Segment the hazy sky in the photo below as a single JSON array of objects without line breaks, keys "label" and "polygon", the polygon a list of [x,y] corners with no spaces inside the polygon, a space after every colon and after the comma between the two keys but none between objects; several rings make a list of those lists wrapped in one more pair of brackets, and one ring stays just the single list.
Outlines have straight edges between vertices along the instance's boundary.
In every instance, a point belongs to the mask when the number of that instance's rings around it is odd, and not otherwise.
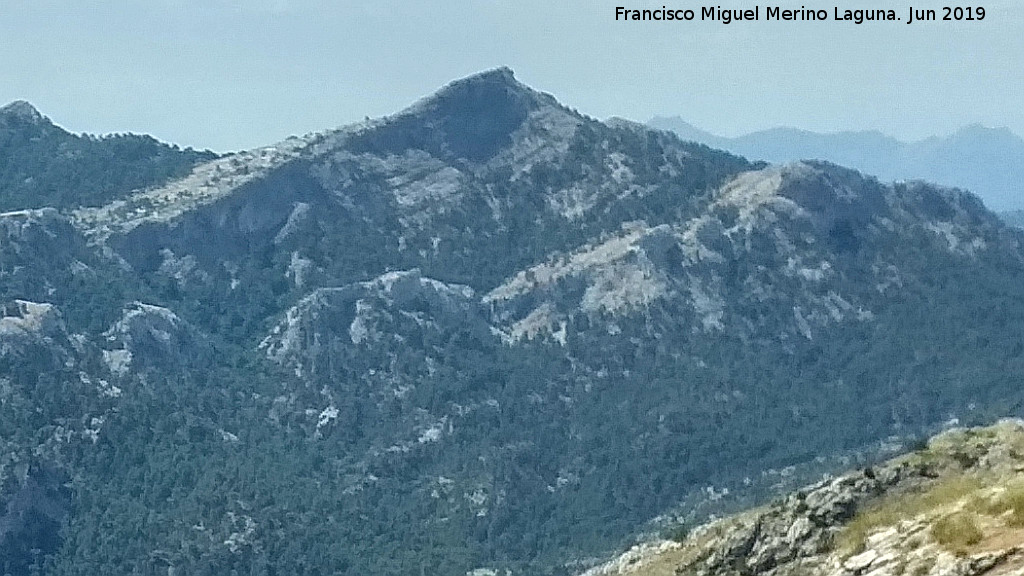
[{"label": "hazy sky", "polygon": [[[614,6],[700,8],[697,2],[630,3],[617,0],[0,0],[0,101],[28,99],[60,125],[77,132],[141,131],[175,143],[224,151],[272,143],[282,138],[394,112],[456,78],[505,64],[523,81],[594,117],[622,116],[643,122],[655,115],[677,115],[713,133],[735,135],[780,124],[823,131],[874,128],[906,140],[948,133],[967,123],[1004,126],[1024,135],[1024,7],[1015,0],[983,1],[987,16],[982,22],[905,24],[773,23],[753,24],[614,22]],[[858,5],[893,8],[905,19],[908,7],[933,8],[943,4],[928,0],[898,0]],[[832,10],[836,3],[805,1],[804,6]],[[753,1],[717,3],[724,7],[754,7]],[[858,8],[857,0],[839,7]]]}]

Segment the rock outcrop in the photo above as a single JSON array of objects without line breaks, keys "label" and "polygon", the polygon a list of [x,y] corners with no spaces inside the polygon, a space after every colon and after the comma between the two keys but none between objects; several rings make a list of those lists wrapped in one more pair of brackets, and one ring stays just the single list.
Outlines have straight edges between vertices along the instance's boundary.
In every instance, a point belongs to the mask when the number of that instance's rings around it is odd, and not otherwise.
[{"label": "rock outcrop", "polygon": [[679,576],[870,576],[1020,574],[1024,566],[1024,458],[1024,422],[1015,420],[980,429],[952,429],[933,438],[926,448],[893,460],[826,480],[777,499],[765,507],[697,527],[679,542],[649,543],[587,572],[587,576],[635,575],[646,576],[671,572]]},{"label": "rock outcrop", "polygon": [[103,335],[104,359],[110,371],[122,375],[132,368],[146,368],[179,371],[207,367],[211,361],[213,351],[208,339],[187,322],[178,317],[174,312],[166,308],[134,301],[124,308],[121,317]]}]

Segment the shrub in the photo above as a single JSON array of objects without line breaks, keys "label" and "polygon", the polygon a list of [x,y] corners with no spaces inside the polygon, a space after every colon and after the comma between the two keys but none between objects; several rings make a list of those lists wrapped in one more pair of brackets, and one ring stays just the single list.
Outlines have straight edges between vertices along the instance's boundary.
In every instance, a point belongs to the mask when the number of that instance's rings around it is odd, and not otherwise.
[{"label": "shrub", "polygon": [[665,531],[665,535],[666,539],[681,543],[685,542],[688,537],[690,532],[689,528],[685,525],[679,524],[681,525],[674,526]]},{"label": "shrub", "polygon": [[931,530],[932,535],[939,544],[953,551],[959,555],[965,554],[967,547],[976,544],[982,540],[983,534],[977,524],[976,517],[972,512],[957,512],[941,518],[934,523]]},{"label": "shrub", "polygon": [[1004,492],[999,494],[990,501],[981,506],[985,512],[994,516],[999,516],[1005,513],[1009,512],[1006,522],[1010,527],[1024,527],[1024,482],[1016,482],[1007,486]]},{"label": "shrub", "polygon": [[1019,485],[1007,491],[1004,498],[1011,513],[1008,520],[1008,524],[1015,527],[1020,527],[1024,526],[1024,485]]}]

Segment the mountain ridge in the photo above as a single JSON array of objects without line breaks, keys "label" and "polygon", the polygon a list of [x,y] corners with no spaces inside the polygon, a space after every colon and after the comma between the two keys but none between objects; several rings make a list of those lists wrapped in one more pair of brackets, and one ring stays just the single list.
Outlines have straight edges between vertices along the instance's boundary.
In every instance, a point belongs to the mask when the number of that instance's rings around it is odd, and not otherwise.
[{"label": "mountain ridge", "polygon": [[162,143],[151,137],[131,134],[114,134],[102,136],[76,135],[55,124],[28,102],[19,100],[0,107],[0,211],[7,211],[40,208],[48,206],[66,210],[84,205],[98,205],[127,195],[136,190],[180,177],[197,164],[215,157],[214,153]]},{"label": "mountain ridge", "polygon": [[[1024,317],[1019,291],[1024,265],[1021,234],[1006,227],[970,193],[918,182],[888,184],[824,161],[768,166],[629,123],[601,124],[518,82],[506,68],[454,82],[395,115],[198,163],[186,175],[96,204],[0,214],[0,293],[6,325],[25,325],[25,310],[50,310],[55,332],[30,342],[0,331],[0,424],[8,433],[0,465],[0,504],[35,492],[34,483],[72,486],[73,513],[61,533],[24,525],[0,538],[0,550],[39,548],[51,574],[165,571],[211,574],[230,572],[467,573],[565,574],[616,547],[683,502],[694,515],[718,510],[708,496],[731,492],[763,499],[786,470],[830,468],[850,450],[904,443],[952,416],[970,422],[1017,413],[1024,402],[1015,377],[1024,360],[1016,322]],[[36,473],[27,476],[10,472],[26,462]],[[19,570],[35,561],[19,553]]]}]

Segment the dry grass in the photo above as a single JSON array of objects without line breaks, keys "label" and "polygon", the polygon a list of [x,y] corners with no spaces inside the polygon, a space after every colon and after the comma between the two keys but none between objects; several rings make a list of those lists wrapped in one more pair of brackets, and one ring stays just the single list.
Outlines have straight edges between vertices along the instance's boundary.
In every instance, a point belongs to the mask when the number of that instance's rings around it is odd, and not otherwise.
[{"label": "dry grass", "polygon": [[968,548],[981,542],[984,536],[978,524],[978,519],[975,513],[967,511],[960,511],[939,518],[931,527],[931,534],[937,543],[960,556],[967,555]]},{"label": "dry grass", "polygon": [[868,536],[880,528],[897,525],[901,520],[908,520],[958,502],[979,489],[981,485],[975,477],[960,475],[941,480],[920,493],[895,496],[887,498],[859,512],[855,516],[839,535],[836,542],[836,548],[845,555],[853,555],[864,550]]},{"label": "dry grass", "polygon": [[[899,525],[900,521],[923,517],[930,525],[929,533],[934,542],[953,553],[962,556],[972,552],[994,547],[1001,548],[1020,545],[1024,539],[1024,478],[1015,477],[960,474],[939,481],[919,493],[888,497],[860,511],[838,536],[835,549],[845,557],[864,551],[869,536],[882,529]],[[925,542],[908,540],[907,545],[920,546]]]},{"label": "dry grass", "polygon": [[694,555],[693,550],[683,549],[674,549],[657,556],[644,565],[636,569],[632,576],[675,576],[677,567],[692,560]]},{"label": "dry grass", "polygon": [[982,501],[979,506],[986,513],[993,516],[1003,517],[1007,525],[1011,527],[1024,527],[1024,480],[1016,480],[1006,486],[1004,490],[986,501]]}]

